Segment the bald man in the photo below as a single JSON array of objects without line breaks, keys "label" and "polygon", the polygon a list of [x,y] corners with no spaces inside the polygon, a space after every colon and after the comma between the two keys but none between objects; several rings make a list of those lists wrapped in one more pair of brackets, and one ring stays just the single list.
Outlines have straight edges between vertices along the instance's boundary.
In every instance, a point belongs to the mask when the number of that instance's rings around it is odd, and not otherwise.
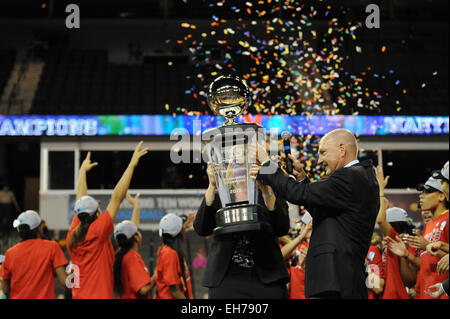
[{"label": "bald man", "polygon": [[326,134],[319,143],[319,164],[322,164],[326,170],[326,175],[330,175],[337,170],[343,167],[352,165],[358,162],[357,158],[358,150],[357,141],[353,134],[349,131],[344,129],[338,129]]},{"label": "bald man", "polygon": [[319,163],[325,167],[327,177],[322,180],[314,183],[310,183],[299,162],[292,157],[295,178],[286,175],[274,161],[270,161],[268,156],[263,148],[258,149],[258,161],[263,164],[253,166],[250,172],[251,176],[270,186],[277,194],[293,204],[304,205],[313,218],[314,222],[306,264],[305,295],[309,298],[367,298],[366,274],[365,259],[370,243],[379,207],[379,189],[373,166],[369,161],[359,162],[357,158],[358,150],[357,142],[353,134],[347,130],[339,129],[329,133],[322,138],[319,145]]}]

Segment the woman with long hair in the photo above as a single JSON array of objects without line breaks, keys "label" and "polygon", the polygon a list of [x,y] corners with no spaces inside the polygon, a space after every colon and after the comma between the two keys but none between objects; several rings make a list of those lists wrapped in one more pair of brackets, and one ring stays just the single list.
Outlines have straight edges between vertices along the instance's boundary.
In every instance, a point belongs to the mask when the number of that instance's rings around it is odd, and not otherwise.
[{"label": "woman with long hair", "polygon": [[113,269],[114,273],[114,289],[120,299],[150,299],[150,292],[156,282],[151,278],[148,270],[139,252],[142,245],[142,236],[138,229],[140,221],[139,194],[133,197],[127,192],[127,200],[133,207],[132,219],[123,221],[116,226],[114,232],[114,236],[119,248],[115,255],[115,260]]},{"label": "woman with long hair", "polygon": [[159,234],[162,238],[163,244],[158,250],[157,256],[156,277],[157,290],[156,295],[156,299],[193,299],[192,287],[189,269],[181,245],[183,241],[184,231],[185,226],[182,218],[170,212],[162,218],[159,225]]},{"label": "woman with long hair", "polygon": [[77,194],[73,220],[67,235],[68,250],[73,266],[78,268],[76,282],[72,289],[72,295],[74,299],[114,299],[114,278],[113,274],[114,252],[110,237],[113,231],[113,222],[119,210],[120,205],[128,190],[135,168],[138,164],[141,157],[147,153],[149,149],[141,149],[143,142],[140,142],[135,149],[129,164],[113,191],[110,201],[104,213],[101,213],[97,200],[87,195],[87,188],[86,173],[99,164],[91,162],[89,153],[79,169],[79,178],[77,186]]}]

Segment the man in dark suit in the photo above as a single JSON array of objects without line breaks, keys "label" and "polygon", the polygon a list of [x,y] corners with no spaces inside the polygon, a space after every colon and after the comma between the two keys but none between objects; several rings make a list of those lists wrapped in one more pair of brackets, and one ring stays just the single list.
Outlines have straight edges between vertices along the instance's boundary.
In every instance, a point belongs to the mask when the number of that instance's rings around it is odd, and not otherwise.
[{"label": "man in dark suit", "polygon": [[302,205],[309,211],[314,221],[314,226],[310,241],[310,245],[306,261],[305,295],[309,298],[367,298],[365,259],[369,246],[379,208],[379,189],[374,170],[370,162],[366,161],[361,163],[357,159],[357,142],[353,134],[347,130],[339,129],[329,133],[322,138],[319,145],[319,164],[325,165],[327,178],[310,184],[300,164],[291,156],[297,181],[283,173],[276,163],[272,162],[263,148],[258,149],[258,160],[262,165],[255,164],[252,168],[250,175],[266,184],[270,185],[275,192],[282,194],[285,199],[293,204]]}]

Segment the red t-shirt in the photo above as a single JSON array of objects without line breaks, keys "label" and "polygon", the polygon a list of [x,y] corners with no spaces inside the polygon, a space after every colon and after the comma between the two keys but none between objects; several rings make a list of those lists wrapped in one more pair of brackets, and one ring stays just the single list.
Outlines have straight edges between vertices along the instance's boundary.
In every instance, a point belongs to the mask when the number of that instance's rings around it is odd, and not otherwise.
[{"label": "red t-shirt", "polygon": [[[382,256],[384,265],[385,284],[383,293],[380,299],[409,299],[408,293],[401,277],[400,266],[399,261],[399,257],[391,252],[387,249],[385,249]],[[394,239],[399,235],[395,230],[391,227],[390,237]],[[412,247],[408,247],[409,252],[414,255],[416,255],[416,251]]]},{"label": "red t-shirt", "polygon": [[0,276],[5,280],[10,280],[10,299],[55,299],[54,269],[69,264],[60,246],[55,241],[51,241],[40,239],[30,239],[21,242],[7,250],[0,272]]},{"label": "red t-shirt", "polygon": [[72,264],[78,266],[79,272],[79,287],[74,286],[72,289],[72,295],[74,299],[114,299],[113,289],[114,281],[113,273],[114,253],[110,237],[113,231],[113,222],[107,210],[101,215],[91,224],[84,240],[78,244],[72,251],[69,245],[72,231],[80,222],[75,214],[67,236],[68,250],[71,258]]},{"label": "red t-shirt", "polygon": [[187,288],[189,299],[193,299],[191,280],[190,275],[186,261],[184,259],[185,275],[187,285],[182,279],[181,264],[180,266],[179,257],[176,251],[167,245],[163,245],[158,251],[158,258],[156,268],[156,278],[157,290],[155,299],[174,299],[170,291],[170,286],[177,285],[184,295]]},{"label": "red t-shirt", "polygon": [[[289,271],[290,265],[289,260],[285,260],[285,264],[287,269],[288,269],[288,273]],[[280,243],[278,243],[280,248],[280,250],[281,252],[284,245]]]},{"label": "red t-shirt", "polygon": [[123,257],[122,262],[121,277],[123,289],[123,294],[119,297],[122,299],[150,299],[150,294],[144,297],[138,294],[139,290],[151,282],[151,278],[147,268],[139,253],[134,250],[129,250]]},{"label": "red t-shirt", "polygon": [[[289,299],[306,299],[305,294],[305,272],[303,268],[302,269],[298,262],[295,267],[289,267],[290,272]],[[309,248],[309,242],[301,242],[297,247],[295,253],[298,257],[300,254],[300,250],[304,247]]]},{"label": "red t-shirt", "polygon": [[[366,259],[367,264],[373,273],[377,274],[380,278],[381,279],[385,279],[385,277],[383,267],[382,253],[378,246],[376,245],[370,245]],[[368,289],[368,299],[378,299],[380,295],[376,295],[371,289]]]},{"label": "red t-shirt", "polygon": [[[434,284],[444,282],[448,277],[448,273],[438,274],[437,269],[437,263],[439,262],[439,258],[431,255],[424,251],[421,255],[421,261],[420,268],[417,275],[416,288],[416,299],[433,299],[424,292],[424,291]],[[435,242],[440,241],[449,243],[449,213],[447,210],[437,218],[428,222],[425,226],[423,233],[425,239],[430,242]],[[449,299],[449,297],[444,293],[440,299]]]}]

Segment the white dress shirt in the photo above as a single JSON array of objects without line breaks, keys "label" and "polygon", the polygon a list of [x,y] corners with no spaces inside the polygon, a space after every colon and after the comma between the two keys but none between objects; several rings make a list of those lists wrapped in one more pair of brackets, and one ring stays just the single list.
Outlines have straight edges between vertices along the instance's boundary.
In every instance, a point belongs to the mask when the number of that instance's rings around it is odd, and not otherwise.
[{"label": "white dress shirt", "polygon": [[346,168],[350,167],[359,163],[359,160],[355,160],[351,162],[344,166],[344,168]]}]

